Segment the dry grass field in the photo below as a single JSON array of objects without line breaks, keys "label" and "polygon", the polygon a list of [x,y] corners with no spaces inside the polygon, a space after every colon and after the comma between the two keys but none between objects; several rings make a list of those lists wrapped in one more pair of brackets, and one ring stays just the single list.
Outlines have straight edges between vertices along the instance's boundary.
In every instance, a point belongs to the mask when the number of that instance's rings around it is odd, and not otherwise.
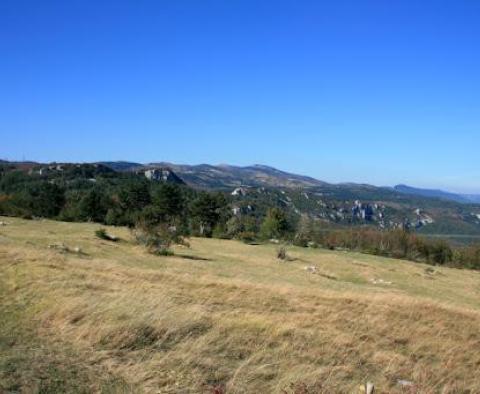
[{"label": "dry grass field", "polygon": [[[480,273],[471,271],[441,268],[353,253],[288,247],[289,261],[276,260],[276,245],[246,245],[235,241],[208,239],[190,239],[191,247],[176,247],[176,256],[158,257],[133,244],[129,232],[123,228],[107,228],[122,240],[111,242],[94,237],[99,225],[1,218],[7,225],[0,227],[0,392],[43,393],[65,392],[232,393],[357,393],[360,385],[368,380],[374,382],[378,393],[480,393]],[[68,249],[48,247],[62,242]]]}]

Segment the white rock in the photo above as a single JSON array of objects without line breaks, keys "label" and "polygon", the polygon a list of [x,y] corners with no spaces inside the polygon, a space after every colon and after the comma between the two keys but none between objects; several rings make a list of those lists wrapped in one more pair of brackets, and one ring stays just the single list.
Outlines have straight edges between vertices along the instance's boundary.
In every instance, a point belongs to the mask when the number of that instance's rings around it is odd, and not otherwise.
[{"label": "white rock", "polygon": [[390,281],[386,281],[382,279],[371,279],[371,283],[376,284],[390,285],[393,283]]},{"label": "white rock", "polygon": [[367,382],[366,385],[366,394],[373,394],[374,392],[374,384],[371,382]]}]

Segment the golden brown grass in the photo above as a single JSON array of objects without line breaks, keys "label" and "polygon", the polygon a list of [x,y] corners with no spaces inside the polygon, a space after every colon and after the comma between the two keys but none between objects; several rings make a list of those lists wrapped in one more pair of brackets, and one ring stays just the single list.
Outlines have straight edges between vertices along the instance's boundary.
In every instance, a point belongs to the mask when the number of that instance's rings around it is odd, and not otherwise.
[{"label": "golden brown grass", "polygon": [[[0,228],[0,380],[0,390],[31,392],[102,392],[221,393],[352,393],[367,380],[374,381],[379,393],[413,392],[426,393],[480,393],[480,276],[477,272],[438,268],[432,274],[425,265],[352,253],[295,248],[287,248],[293,261],[279,262],[274,245],[249,246],[235,241],[192,239],[190,248],[178,247],[173,257],[153,256],[131,243],[128,231],[122,228],[109,228],[108,232],[120,237],[122,241],[114,243],[95,238],[96,225],[2,218],[8,225]],[[47,246],[60,241],[71,248],[80,247],[83,253],[61,252]],[[401,378],[413,382],[414,387],[403,387],[397,383]],[[315,273],[305,271],[305,266],[316,266]]]}]

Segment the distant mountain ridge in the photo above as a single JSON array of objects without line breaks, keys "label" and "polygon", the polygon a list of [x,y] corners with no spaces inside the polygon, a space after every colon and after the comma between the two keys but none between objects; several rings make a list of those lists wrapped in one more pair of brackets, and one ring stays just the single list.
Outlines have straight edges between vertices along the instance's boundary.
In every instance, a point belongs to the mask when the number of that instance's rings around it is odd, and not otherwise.
[{"label": "distant mountain ridge", "polygon": [[[327,193],[337,194],[342,191],[349,192],[348,199],[353,194],[358,194],[359,198],[366,198],[365,193],[372,195],[382,195],[394,193],[407,196],[437,199],[465,204],[480,204],[480,195],[472,194],[463,194],[434,189],[418,188],[402,184],[391,187],[379,187],[365,184],[347,183],[332,184],[307,176],[287,172],[266,165],[256,164],[248,166],[238,166],[226,164],[214,165],[208,164],[190,165],[165,162],[156,162],[144,164],[136,162],[124,161],[104,161],[97,162],[115,171],[126,172],[138,172],[150,169],[169,169],[183,181],[193,187],[208,189],[229,189],[242,186],[284,188],[318,188]],[[30,162],[12,162],[1,160],[0,164],[12,164],[21,168],[28,168],[34,165],[40,165],[40,163]]]},{"label": "distant mountain ridge", "polygon": [[0,163],[0,181],[4,173],[20,170],[31,176],[50,181],[57,180],[69,182],[74,179],[83,179],[88,182],[106,175],[110,179],[117,177],[124,179],[146,179],[156,182],[171,182],[179,184],[187,183],[191,188],[223,192],[229,198],[234,216],[240,213],[249,214],[256,210],[264,211],[269,207],[276,206],[281,207],[294,216],[302,215],[321,221],[328,227],[337,227],[357,225],[364,226],[372,226],[382,229],[402,228],[407,226],[419,232],[433,234],[464,235],[480,237],[480,205],[475,198],[479,196],[463,195],[436,190],[413,188],[406,185],[398,185],[394,187],[380,187],[366,184],[346,183],[332,184],[306,176],[286,172],[264,165],[254,165],[242,167],[224,164],[216,165],[203,164],[197,165],[186,165],[163,162],[145,164],[127,161],[108,161],[93,163],[54,163],[8,162]]},{"label": "distant mountain ridge", "polygon": [[138,168],[143,166],[143,164],[134,162],[122,161],[103,161],[105,162],[100,162],[97,164],[101,164],[106,166],[116,171],[128,171],[134,168]]},{"label": "distant mountain ridge", "polygon": [[470,194],[463,194],[453,193],[441,190],[433,189],[429,189],[417,188],[406,185],[401,184],[399,185],[395,185],[393,189],[398,192],[411,195],[420,196],[431,198],[436,198],[449,201],[453,201],[463,203],[480,203],[480,195]]},{"label": "distant mountain ridge", "polygon": [[327,226],[373,225],[379,228],[396,228],[406,225],[420,232],[451,234],[480,234],[480,205],[475,205],[471,199],[451,193],[439,191],[425,191],[406,186],[388,187],[380,187],[366,184],[348,183],[331,184],[311,177],[287,172],[269,166],[257,164],[243,167],[225,164],[213,165],[207,164],[191,165],[160,162],[137,165],[138,163],[123,162],[115,165],[117,169],[138,173],[153,169],[169,169],[190,186],[194,188],[223,191],[228,193],[232,196],[235,212],[247,211],[253,207],[279,205],[293,214],[309,216],[325,222]]},{"label": "distant mountain ridge", "polygon": [[201,165],[186,165],[163,162],[158,163],[151,163],[145,166],[152,167],[165,167],[170,168],[187,183],[197,187],[208,188],[228,188],[244,186],[262,187],[260,186],[277,187],[313,187],[326,185],[326,183],[311,177],[285,172],[265,165],[253,165],[243,167],[223,164],[219,165],[199,164]]},{"label": "distant mountain ridge", "polygon": [[102,163],[118,171],[138,170],[143,167],[154,168],[169,168],[173,171],[188,184],[195,187],[206,188],[229,188],[242,186],[299,188],[326,187],[345,189],[382,190],[389,189],[401,194],[429,198],[433,198],[467,204],[480,203],[480,195],[454,193],[441,190],[417,188],[406,185],[397,185],[392,188],[383,188],[365,184],[348,183],[332,184],[307,176],[287,172],[266,165],[256,164],[248,166],[237,166],[225,164],[216,165],[204,164],[194,165],[178,164],[166,162],[160,162],[144,164],[129,162],[105,162]]}]

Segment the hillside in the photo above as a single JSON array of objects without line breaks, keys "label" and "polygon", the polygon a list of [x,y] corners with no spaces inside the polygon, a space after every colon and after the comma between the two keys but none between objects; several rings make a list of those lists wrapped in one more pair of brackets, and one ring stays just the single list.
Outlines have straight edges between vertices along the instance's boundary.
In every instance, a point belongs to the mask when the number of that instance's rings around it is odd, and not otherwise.
[{"label": "hillside", "polygon": [[[224,165],[201,165],[195,166],[166,163],[152,163],[147,165],[119,161],[88,164],[69,163],[31,164],[8,163],[0,166],[0,214],[2,196],[17,192],[19,202],[24,201],[21,191],[25,190],[26,184],[34,185],[40,182],[54,183],[66,191],[65,196],[75,201],[76,195],[92,188],[102,189],[104,195],[114,197],[107,209],[118,200],[117,189],[133,180],[139,182],[146,179],[158,182],[185,183],[197,192],[203,190],[222,193],[228,197],[229,210],[234,215],[254,216],[257,221],[263,216],[268,208],[275,206],[285,210],[296,221],[300,217],[307,217],[328,228],[335,227],[368,226],[382,229],[408,228],[424,234],[445,236],[464,243],[476,241],[480,235],[480,204],[452,201],[433,194],[421,195],[420,191],[405,186],[398,189],[353,183],[331,184],[300,175],[288,173],[271,167],[258,165],[243,167]],[[24,172],[24,177],[14,174],[17,168]],[[64,214],[64,218],[72,217],[72,209]],[[3,214],[10,214],[10,212],[4,209]]]},{"label": "hillside", "polygon": [[269,166],[261,165],[255,165],[242,167],[230,165],[217,165],[217,166],[205,164],[197,165],[187,165],[168,163],[152,163],[147,166],[157,166],[170,168],[189,184],[196,187],[209,188],[228,188],[237,187],[245,185],[253,187],[283,187],[287,188],[300,187],[309,187],[325,185],[327,183],[306,176],[285,172]]},{"label": "hillside", "polygon": [[[407,226],[425,234],[452,236],[461,243],[470,243],[478,239],[470,237],[480,235],[480,205],[476,204],[475,196],[455,195],[451,193],[418,189],[400,185],[393,188],[351,183],[330,184],[310,177],[286,172],[265,165],[256,165],[243,167],[227,165],[188,165],[160,162],[136,167],[133,162],[125,171],[138,171],[142,168],[169,168],[190,186],[194,188],[231,192],[240,187],[247,192],[235,198],[234,207],[262,206],[274,204],[287,209],[296,215],[301,214],[323,221],[330,226],[368,225],[383,229]],[[114,168],[123,168],[120,161],[115,164],[104,163]]]},{"label": "hillside", "polygon": [[374,381],[378,393],[420,392],[425,393],[480,392],[480,377],[477,372],[480,364],[480,273],[431,266],[352,253],[288,247],[291,261],[279,262],[276,258],[276,245],[247,245],[234,241],[191,238],[191,248],[177,247],[175,257],[156,257],[131,243],[129,231],[122,227],[109,227],[108,231],[120,237],[120,242],[108,242],[94,237],[98,224],[76,224],[44,220],[28,221],[12,218],[0,218],[5,223],[0,232],[0,392],[84,392],[211,393],[308,393],[357,392],[358,386],[368,380]]},{"label": "hillside", "polygon": [[290,188],[300,188],[324,190],[332,194],[341,194],[354,195],[352,197],[363,198],[365,194],[377,196],[386,196],[390,198],[397,198],[402,194],[416,197],[448,201],[467,204],[480,203],[480,195],[452,193],[440,190],[416,188],[406,185],[397,185],[391,188],[387,187],[381,187],[365,184],[347,183],[331,184],[308,176],[291,173],[268,166],[257,164],[249,166],[235,166],[226,164],[214,165],[209,164],[191,165],[163,162],[144,164],[132,162],[116,161],[118,162],[101,162],[105,165],[117,171],[137,171],[143,168],[170,168],[192,187],[208,189],[229,189],[242,186],[257,187]]}]

